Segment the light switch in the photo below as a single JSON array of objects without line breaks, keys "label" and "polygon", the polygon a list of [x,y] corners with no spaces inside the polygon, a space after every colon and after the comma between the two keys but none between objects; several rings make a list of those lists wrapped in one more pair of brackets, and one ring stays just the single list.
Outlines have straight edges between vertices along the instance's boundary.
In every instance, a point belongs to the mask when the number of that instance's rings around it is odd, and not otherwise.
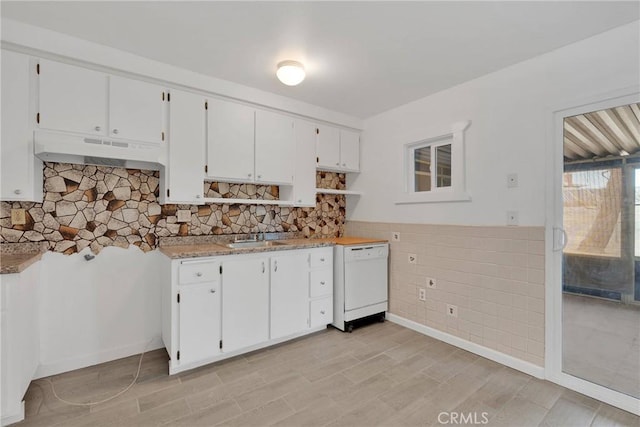
[{"label": "light switch", "polygon": [[11,224],[14,225],[22,225],[26,224],[26,213],[25,209],[11,209]]}]

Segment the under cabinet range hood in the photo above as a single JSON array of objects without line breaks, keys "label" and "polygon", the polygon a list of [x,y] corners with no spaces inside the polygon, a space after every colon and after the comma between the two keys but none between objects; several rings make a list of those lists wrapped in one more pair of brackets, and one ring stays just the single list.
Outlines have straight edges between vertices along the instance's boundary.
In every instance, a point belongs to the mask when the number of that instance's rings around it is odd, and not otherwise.
[{"label": "under cabinet range hood", "polygon": [[86,136],[37,130],[34,133],[34,154],[43,161],[79,164],[86,164],[133,169],[158,170],[165,165],[165,146],[156,144],[136,142],[98,136]]}]

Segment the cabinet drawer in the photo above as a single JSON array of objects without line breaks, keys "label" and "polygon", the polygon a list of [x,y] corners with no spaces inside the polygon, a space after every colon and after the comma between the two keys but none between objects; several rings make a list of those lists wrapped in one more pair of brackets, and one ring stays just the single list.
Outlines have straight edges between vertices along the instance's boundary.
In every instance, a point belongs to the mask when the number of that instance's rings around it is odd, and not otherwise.
[{"label": "cabinet drawer", "polygon": [[327,267],[331,267],[333,264],[333,248],[323,248],[321,249],[313,250],[310,255],[310,268]]},{"label": "cabinet drawer", "polygon": [[310,302],[310,328],[329,324],[333,322],[333,299],[332,296],[316,300]]},{"label": "cabinet drawer", "polygon": [[329,269],[325,269],[321,270],[313,271],[310,274],[310,297],[313,298],[325,295],[331,295],[333,291],[333,271]]},{"label": "cabinet drawer", "polygon": [[215,282],[219,281],[220,273],[220,264],[216,262],[201,263],[187,264],[180,265],[179,272],[179,283],[182,284],[208,282]]}]

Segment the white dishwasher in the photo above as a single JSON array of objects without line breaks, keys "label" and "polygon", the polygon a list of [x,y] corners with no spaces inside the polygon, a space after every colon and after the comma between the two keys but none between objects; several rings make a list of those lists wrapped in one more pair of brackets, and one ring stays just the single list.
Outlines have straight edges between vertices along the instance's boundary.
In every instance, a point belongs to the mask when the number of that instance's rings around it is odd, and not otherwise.
[{"label": "white dishwasher", "polygon": [[384,322],[385,314],[388,308],[388,244],[344,245],[337,244],[334,248],[334,321],[332,325],[341,330],[351,332],[353,328],[353,321],[367,317],[378,315],[380,320]]}]

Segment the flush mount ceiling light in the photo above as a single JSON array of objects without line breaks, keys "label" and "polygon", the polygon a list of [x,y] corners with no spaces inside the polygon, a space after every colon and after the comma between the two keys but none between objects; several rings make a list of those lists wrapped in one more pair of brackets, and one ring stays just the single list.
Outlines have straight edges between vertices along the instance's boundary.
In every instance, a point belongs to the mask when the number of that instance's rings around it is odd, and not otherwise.
[{"label": "flush mount ceiling light", "polygon": [[299,62],[291,60],[281,61],[277,66],[277,70],[276,74],[279,80],[284,84],[290,86],[294,86],[300,83],[304,80],[306,74],[305,73],[304,66]]}]

